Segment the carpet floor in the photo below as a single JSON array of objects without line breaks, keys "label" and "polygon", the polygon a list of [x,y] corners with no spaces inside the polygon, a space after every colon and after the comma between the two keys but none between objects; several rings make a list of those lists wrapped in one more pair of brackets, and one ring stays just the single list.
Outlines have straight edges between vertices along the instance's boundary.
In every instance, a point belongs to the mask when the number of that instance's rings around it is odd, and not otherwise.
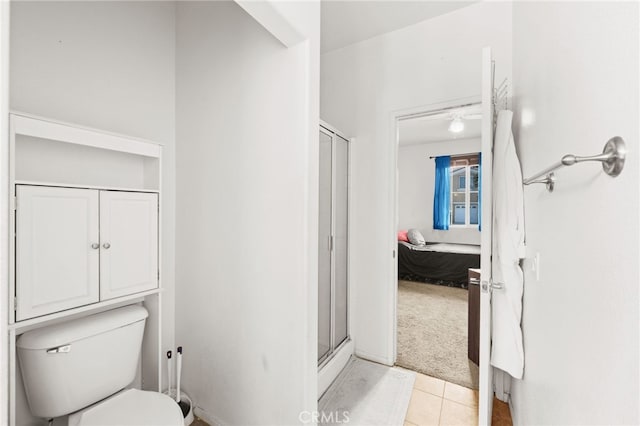
[{"label": "carpet floor", "polygon": [[467,358],[467,290],[456,288],[401,280],[398,284],[398,327],[397,364],[402,367],[473,389],[478,389],[478,367]]}]

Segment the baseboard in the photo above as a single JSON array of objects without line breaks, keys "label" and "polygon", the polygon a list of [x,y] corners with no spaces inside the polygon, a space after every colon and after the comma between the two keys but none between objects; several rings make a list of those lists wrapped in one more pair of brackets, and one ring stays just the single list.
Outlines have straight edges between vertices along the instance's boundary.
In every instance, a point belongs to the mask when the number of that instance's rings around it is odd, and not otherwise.
[{"label": "baseboard", "polygon": [[[207,423],[212,426],[227,426],[224,422],[215,416],[203,409],[195,405],[194,410],[195,416],[203,420]],[[187,426],[189,425],[184,425]]]},{"label": "baseboard", "polygon": [[509,397],[508,403],[511,416],[512,422],[513,425],[517,425],[521,424],[517,415],[516,416],[516,411],[513,404],[512,399],[513,398]]},{"label": "baseboard", "polygon": [[[354,342],[351,340],[344,344],[326,364],[318,372],[318,398],[322,395],[334,381],[338,375],[347,364],[354,353]],[[226,426],[226,423],[214,415],[196,405],[194,408],[194,414],[212,426]]]},{"label": "baseboard", "polygon": [[[354,341],[348,341],[318,373],[318,395],[321,396],[331,384],[342,370],[347,364],[353,354],[359,358],[380,364],[389,366],[393,366],[393,362],[391,362],[387,359],[361,351],[355,351],[354,345]],[[194,408],[194,414],[212,426],[226,426],[227,424],[217,417],[196,405]]]},{"label": "baseboard", "polygon": [[373,355],[366,352],[355,349],[355,355],[359,358],[388,366],[393,366],[394,362],[386,358],[377,356],[378,355]]}]

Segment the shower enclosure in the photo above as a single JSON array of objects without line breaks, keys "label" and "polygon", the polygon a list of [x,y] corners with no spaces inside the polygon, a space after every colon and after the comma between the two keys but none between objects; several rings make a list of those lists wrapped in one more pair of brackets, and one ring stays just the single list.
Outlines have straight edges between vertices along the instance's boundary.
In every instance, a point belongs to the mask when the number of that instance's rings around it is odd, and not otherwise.
[{"label": "shower enclosure", "polygon": [[330,361],[334,355],[349,339],[348,308],[348,266],[349,158],[349,140],[327,125],[321,125],[320,130],[319,155],[319,241],[318,288],[318,365],[322,366]]}]

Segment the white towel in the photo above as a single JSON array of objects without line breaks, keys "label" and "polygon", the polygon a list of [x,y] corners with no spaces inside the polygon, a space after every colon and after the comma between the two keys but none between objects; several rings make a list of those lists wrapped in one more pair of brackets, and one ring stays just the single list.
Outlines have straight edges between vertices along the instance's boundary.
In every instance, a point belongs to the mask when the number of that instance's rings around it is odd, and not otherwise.
[{"label": "white towel", "polygon": [[493,234],[492,279],[494,283],[502,283],[504,289],[494,290],[492,294],[492,343],[491,364],[505,371],[515,378],[522,379],[524,364],[524,355],[521,325],[523,286],[523,273],[518,263],[525,255],[524,202],[521,166],[515,148],[511,127],[513,112],[505,110],[499,112],[496,129],[494,148],[493,193]]}]

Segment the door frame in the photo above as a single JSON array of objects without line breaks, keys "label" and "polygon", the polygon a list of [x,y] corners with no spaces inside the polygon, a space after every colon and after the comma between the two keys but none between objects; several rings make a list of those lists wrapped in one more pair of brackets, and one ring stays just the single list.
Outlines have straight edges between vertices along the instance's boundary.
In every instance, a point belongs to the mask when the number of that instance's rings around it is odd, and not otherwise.
[{"label": "door frame", "polygon": [[[388,253],[392,253],[388,290],[389,310],[391,314],[390,327],[388,331],[392,337],[389,343],[388,350],[390,365],[396,364],[397,356],[397,299],[398,295],[397,280],[398,259],[397,246],[397,229],[399,222],[399,211],[398,192],[399,178],[398,163],[399,141],[399,125],[400,121],[431,114],[449,109],[454,109],[465,105],[476,104],[482,104],[482,94],[459,98],[411,108],[393,111],[390,115],[389,122],[390,133],[388,139],[391,143],[389,145],[389,175],[390,187],[389,202],[393,207],[388,233]],[[491,369],[489,357],[480,353],[480,371],[485,366],[485,371]],[[486,416],[485,407],[478,403],[480,425],[485,423],[480,420]]]},{"label": "door frame", "polygon": [[9,311],[9,247],[9,162],[9,52],[10,16],[10,1],[0,1],[0,337],[0,424],[9,424],[9,364],[8,359],[10,340],[8,329]]},{"label": "door frame", "polygon": [[390,332],[392,338],[388,349],[390,364],[395,364],[397,357],[397,272],[398,265],[397,254],[397,228],[399,220],[398,183],[399,185],[398,168],[399,136],[399,122],[405,120],[457,108],[464,105],[477,104],[481,103],[481,95],[454,99],[422,106],[399,110],[392,112],[389,127],[391,131],[389,136],[390,144],[389,158],[390,162],[390,169],[389,181],[391,182],[389,199],[393,209],[388,233],[389,251],[392,255],[391,261],[392,265],[389,280],[389,292],[390,310],[392,318]]}]

